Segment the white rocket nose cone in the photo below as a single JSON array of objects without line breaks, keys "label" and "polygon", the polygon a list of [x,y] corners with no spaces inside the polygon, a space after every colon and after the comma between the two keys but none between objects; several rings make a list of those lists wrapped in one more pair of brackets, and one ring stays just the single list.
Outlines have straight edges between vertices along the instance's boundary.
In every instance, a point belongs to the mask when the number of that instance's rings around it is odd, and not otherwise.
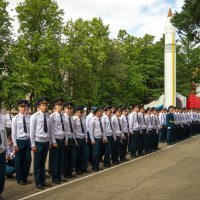
[{"label": "white rocket nose cone", "polygon": [[172,13],[171,8],[169,8],[168,15],[167,17],[172,17],[173,16]]}]

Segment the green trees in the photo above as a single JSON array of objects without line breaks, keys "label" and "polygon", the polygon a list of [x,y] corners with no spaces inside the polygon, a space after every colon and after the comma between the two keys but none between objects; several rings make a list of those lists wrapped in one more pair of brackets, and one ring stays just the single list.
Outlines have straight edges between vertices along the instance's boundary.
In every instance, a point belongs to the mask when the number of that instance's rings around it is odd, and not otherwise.
[{"label": "green trees", "polygon": [[176,12],[172,20],[173,24],[178,28],[178,33],[180,37],[178,49],[179,51],[177,55],[177,81],[178,91],[182,93],[183,95],[187,96],[190,90],[190,86],[192,81],[195,81],[195,83],[199,83],[200,79],[193,80],[193,74],[197,67],[199,68],[200,66],[200,50],[199,46],[200,38],[200,1],[196,0],[185,0],[184,4],[180,13]]},{"label": "green trees", "polygon": [[198,0],[185,0],[183,5],[182,10],[180,13],[176,12],[174,16],[172,21],[174,24],[179,30],[179,34],[182,36],[186,36],[190,41],[194,41],[199,44],[200,40],[200,1]]},{"label": "green trees", "polygon": [[[31,101],[34,102],[36,98],[42,95],[46,95],[52,98],[60,96],[67,100],[73,101],[77,104],[92,105],[129,105],[133,103],[147,103],[157,98],[162,94],[164,86],[164,37],[154,43],[154,36],[146,34],[144,37],[139,38],[129,34],[124,30],[120,30],[117,38],[111,39],[109,36],[109,26],[104,24],[102,19],[98,18],[94,18],[90,20],[84,20],[82,19],[63,21],[63,10],[59,9],[56,0],[25,0],[17,5],[16,9],[20,27],[18,31],[18,37],[16,41],[12,40],[10,19],[6,10],[7,2],[4,0],[0,0],[0,90],[0,101],[3,106],[9,106],[14,105],[17,100],[29,96]],[[190,33],[183,29],[186,36],[182,35],[181,40],[177,48],[177,73],[178,91],[184,95],[189,93],[193,70],[200,64],[199,51],[198,45],[191,42]],[[181,22],[185,15],[175,13],[174,22],[178,28],[182,28]]]},{"label": "green trees", "polygon": [[[11,46],[12,42],[11,37],[11,20],[8,13],[6,9],[8,4],[5,0],[0,0],[0,92],[0,103],[6,102],[5,101],[5,99],[9,99],[7,94],[6,91],[3,91],[5,81],[7,80],[10,69],[11,63]],[[4,104],[7,106],[9,106],[10,102],[9,101]]]}]

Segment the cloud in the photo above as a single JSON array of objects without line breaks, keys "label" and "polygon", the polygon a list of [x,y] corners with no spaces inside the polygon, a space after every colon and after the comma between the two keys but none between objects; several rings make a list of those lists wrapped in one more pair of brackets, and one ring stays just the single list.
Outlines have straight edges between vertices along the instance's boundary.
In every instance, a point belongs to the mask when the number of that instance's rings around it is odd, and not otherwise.
[{"label": "cloud", "polygon": [[[149,34],[154,35],[156,40],[159,40],[164,32],[164,28],[167,14],[169,8],[171,7],[173,11],[180,11],[181,8],[185,0],[72,0],[57,0],[59,7],[63,9],[65,13],[64,19],[66,20],[71,19],[75,20],[79,18],[87,19],[91,19],[94,17],[101,17],[105,25],[109,24],[111,33],[109,37],[116,37],[120,29],[125,29],[129,33],[136,36],[141,37],[148,33]],[[12,17],[16,15],[16,12],[10,10],[15,8],[16,4],[23,0],[9,0],[10,5],[8,9]],[[13,23],[15,32],[19,27],[16,17]]]}]

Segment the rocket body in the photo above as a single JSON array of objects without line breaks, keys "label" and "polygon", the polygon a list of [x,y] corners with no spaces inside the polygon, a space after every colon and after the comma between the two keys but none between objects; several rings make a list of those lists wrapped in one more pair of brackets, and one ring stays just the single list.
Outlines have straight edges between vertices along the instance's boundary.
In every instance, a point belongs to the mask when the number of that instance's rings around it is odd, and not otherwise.
[{"label": "rocket body", "polygon": [[164,106],[165,108],[170,106],[171,105],[176,106],[176,54],[175,33],[175,29],[170,21],[172,17],[171,9],[170,8],[168,15],[165,27],[165,43],[164,62],[164,94],[165,98],[164,99]]}]

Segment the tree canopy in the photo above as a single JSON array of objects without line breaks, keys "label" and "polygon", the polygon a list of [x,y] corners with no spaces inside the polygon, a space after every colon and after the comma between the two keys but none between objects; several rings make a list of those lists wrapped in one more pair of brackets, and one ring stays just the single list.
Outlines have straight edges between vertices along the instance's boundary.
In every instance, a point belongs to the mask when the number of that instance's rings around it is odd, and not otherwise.
[{"label": "tree canopy", "polygon": [[[25,0],[17,5],[16,9],[19,25],[18,36],[16,40],[12,40],[11,19],[6,9],[8,4],[6,0],[0,0],[0,77],[0,101],[3,106],[13,106],[17,100],[29,96],[33,107],[36,98],[45,95],[52,99],[59,96],[80,105],[129,105],[135,103],[147,103],[159,97],[164,90],[164,36],[158,41],[154,43],[154,36],[147,33],[142,37],[136,37],[130,34],[125,30],[119,30],[117,38],[109,38],[110,32],[109,25],[105,24],[101,18],[93,18],[89,20],[82,19],[63,21],[64,11],[59,8],[55,0]],[[175,14],[173,21],[178,28],[184,32],[180,38],[177,48],[177,78],[178,92],[187,96],[190,90],[190,83],[193,76],[193,72],[200,63],[200,51],[197,44],[194,44],[192,41],[198,41],[198,34],[195,34],[194,40],[191,40],[191,33],[194,34],[196,29],[190,30],[186,27],[193,27],[188,24],[196,24],[199,14],[197,11],[191,20],[186,19],[188,15],[183,13],[192,9],[194,5],[190,6],[186,0],[182,13]],[[193,2],[197,6],[198,0]],[[185,27],[181,24],[185,20]]]}]

